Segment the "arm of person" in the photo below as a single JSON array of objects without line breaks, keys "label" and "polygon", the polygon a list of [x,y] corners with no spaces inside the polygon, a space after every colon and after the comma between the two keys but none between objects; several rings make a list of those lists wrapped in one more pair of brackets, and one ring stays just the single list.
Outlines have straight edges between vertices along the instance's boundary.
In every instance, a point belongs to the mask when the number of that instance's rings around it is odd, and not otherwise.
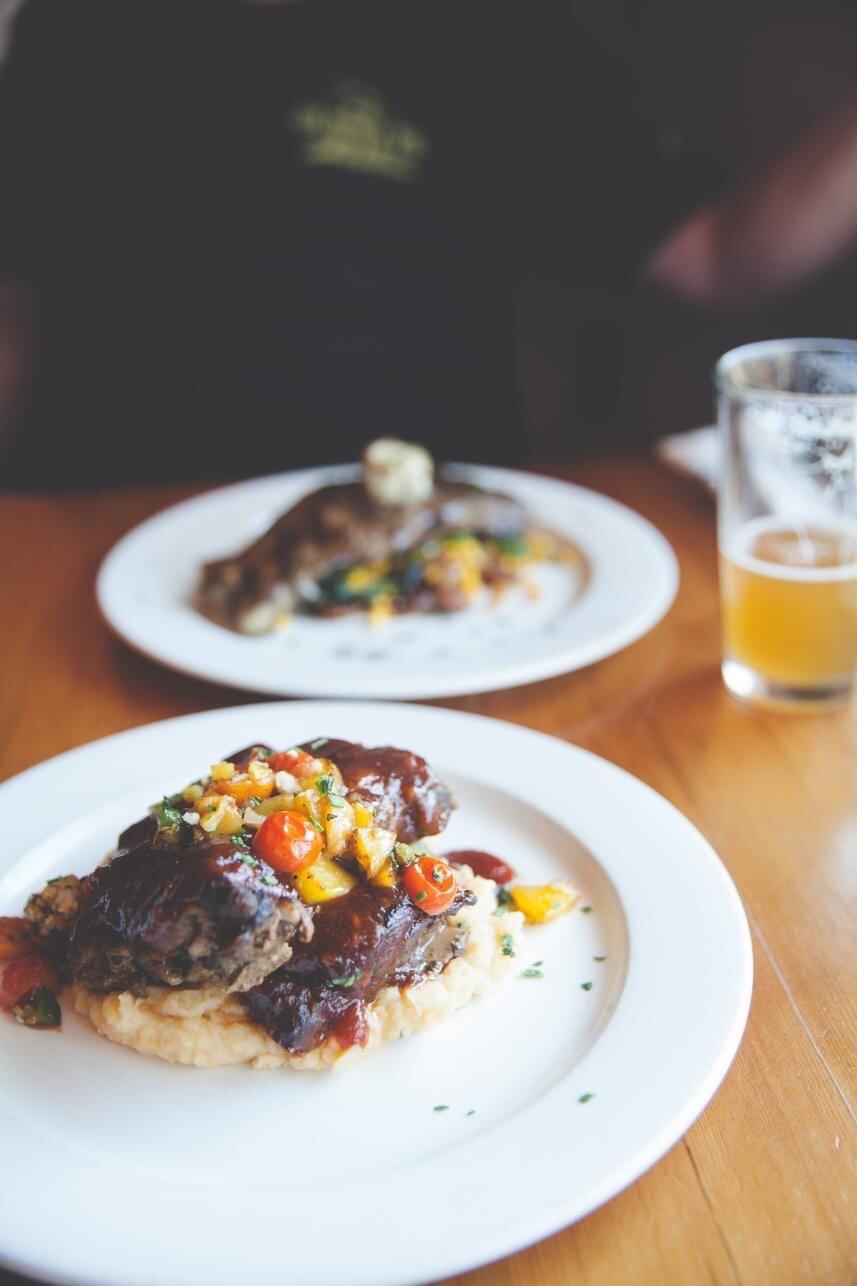
[{"label": "arm of person", "polygon": [[787,289],[825,267],[857,239],[857,95],[825,123],[799,140],[794,146],[718,200],[692,214],[650,255],[645,274],[654,282],[689,299],[705,304],[750,302]]}]

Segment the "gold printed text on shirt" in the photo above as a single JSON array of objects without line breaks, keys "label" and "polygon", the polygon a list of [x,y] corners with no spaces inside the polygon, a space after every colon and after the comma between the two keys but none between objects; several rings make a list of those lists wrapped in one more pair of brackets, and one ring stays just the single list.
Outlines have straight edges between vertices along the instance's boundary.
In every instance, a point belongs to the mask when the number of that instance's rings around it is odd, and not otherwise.
[{"label": "gold printed text on shirt", "polygon": [[328,99],[310,101],[300,105],[292,112],[290,120],[293,130],[303,138],[302,159],[308,166],[327,166],[365,172],[408,183],[419,176],[429,146],[425,135],[413,125],[395,118],[378,92],[357,82],[350,81],[340,84]]}]

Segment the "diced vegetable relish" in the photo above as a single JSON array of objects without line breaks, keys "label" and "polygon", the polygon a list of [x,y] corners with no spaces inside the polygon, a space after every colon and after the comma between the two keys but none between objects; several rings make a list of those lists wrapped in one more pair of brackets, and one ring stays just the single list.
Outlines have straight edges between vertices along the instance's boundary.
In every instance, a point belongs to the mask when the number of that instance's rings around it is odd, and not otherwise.
[{"label": "diced vegetable relish", "polygon": [[[254,866],[259,858],[292,882],[303,900],[313,905],[348,893],[361,878],[388,888],[400,882],[409,891],[404,872],[422,856],[423,848],[398,843],[394,832],[377,825],[372,805],[357,795],[350,797],[336,762],[296,748],[270,755],[258,746],[246,762],[216,761],[206,775],[152,809],[163,843],[178,846],[220,837],[230,839],[241,852],[252,850]],[[454,872],[438,857],[436,865],[454,881]]]}]

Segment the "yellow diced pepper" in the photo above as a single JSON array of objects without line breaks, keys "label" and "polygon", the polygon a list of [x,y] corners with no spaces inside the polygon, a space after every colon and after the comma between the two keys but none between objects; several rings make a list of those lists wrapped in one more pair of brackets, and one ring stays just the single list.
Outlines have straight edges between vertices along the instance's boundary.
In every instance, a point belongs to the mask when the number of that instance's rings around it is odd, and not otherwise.
[{"label": "yellow diced pepper", "polygon": [[321,856],[308,868],[293,875],[294,883],[299,895],[305,903],[312,905],[332,900],[350,892],[356,884],[355,878],[336,861],[326,856]]},{"label": "yellow diced pepper", "polygon": [[397,868],[391,859],[387,858],[384,863],[374,876],[372,882],[377,885],[384,887],[391,888],[395,887],[397,882]]},{"label": "yellow diced pepper", "polygon": [[580,895],[569,883],[557,882],[553,884],[538,886],[515,886],[510,888],[509,892],[516,908],[523,913],[528,922],[535,923],[546,923],[570,911],[578,901]]},{"label": "yellow diced pepper", "polygon": [[291,795],[278,794],[262,800],[255,808],[258,813],[264,816],[268,816],[278,812],[286,811],[290,811],[294,809],[294,801]]},{"label": "yellow diced pepper", "polygon": [[185,802],[190,803],[194,803],[201,798],[204,792],[202,786],[198,783],[193,783],[182,791],[182,797]]},{"label": "yellow diced pepper", "polygon": [[235,774],[235,765],[227,761],[220,761],[211,765],[210,774],[212,780],[228,780]]},{"label": "yellow diced pepper", "polygon": [[367,805],[359,801],[354,803],[353,807],[355,823],[358,827],[365,827],[371,825],[374,815],[372,809]]}]

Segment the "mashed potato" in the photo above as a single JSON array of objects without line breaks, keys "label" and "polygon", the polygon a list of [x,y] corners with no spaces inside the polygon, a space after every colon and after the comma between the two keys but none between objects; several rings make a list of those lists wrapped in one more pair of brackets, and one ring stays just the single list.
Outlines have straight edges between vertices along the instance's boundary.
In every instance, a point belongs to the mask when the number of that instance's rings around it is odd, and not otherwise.
[{"label": "mashed potato", "polygon": [[[97,996],[78,983],[73,983],[74,1005],[108,1039],[166,1060],[203,1068],[245,1063],[256,1069],[288,1067],[306,1071],[345,1066],[385,1044],[431,1024],[487,991],[495,983],[523,968],[523,915],[514,911],[496,915],[495,884],[461,868],[461,883],[477,894],[477,904],[457,912],[455,921],[469,928],[468,946],[437,975],[402,988],[384,988],[367,1011],[369,1036],[366,1045],[343,1048],[332,1036],[309,1054],[291,1054],[271,1039],[263,1029],[249,1020],[239,998],[212,987],[190,990],[157,988],[141,999],[127,992]],[[514,954],[508,948],[511,937]]]}]

